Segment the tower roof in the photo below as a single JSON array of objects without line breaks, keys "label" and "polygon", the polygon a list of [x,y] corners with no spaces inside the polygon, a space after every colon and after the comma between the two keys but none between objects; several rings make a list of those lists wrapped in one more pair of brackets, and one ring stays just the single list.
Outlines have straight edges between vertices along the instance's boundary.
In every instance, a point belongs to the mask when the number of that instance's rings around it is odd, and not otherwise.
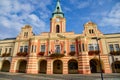
[{"label": "tower roof", "polygon": [[56,8],[55,9],[52,15],[54,17],[64,17],[64,13],[62,11],[60,3],[60,0],[57,0]]}]

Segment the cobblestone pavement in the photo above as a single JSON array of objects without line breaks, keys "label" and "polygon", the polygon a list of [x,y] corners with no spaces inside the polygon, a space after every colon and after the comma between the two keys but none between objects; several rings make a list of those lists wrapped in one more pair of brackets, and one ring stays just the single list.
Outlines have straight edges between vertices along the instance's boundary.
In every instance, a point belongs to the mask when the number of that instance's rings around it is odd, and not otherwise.
[{"label": "cobblestone pavement", "polygon": [[[100,75],[99,73],[95,74],[88,75],[78,74],[70,74],[66,75],[58,74],[49,75],[43,74],[30,74],[18,73],[14,73],[0,72],[0,80],[101,80]],[[115,73],[113,74],[104,74],[104,80],[120,80],[120,73]]]}]

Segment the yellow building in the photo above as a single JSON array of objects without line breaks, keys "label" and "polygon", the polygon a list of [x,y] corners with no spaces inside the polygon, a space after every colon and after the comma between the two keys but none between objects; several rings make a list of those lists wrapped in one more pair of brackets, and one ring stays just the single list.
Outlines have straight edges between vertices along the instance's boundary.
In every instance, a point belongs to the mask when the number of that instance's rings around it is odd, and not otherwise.
[{"label": "yellow building", "polygon": [[[51,74],[87,74],[96,73],[100,72],[102,67],[102,72],[105,73],[120,72],[120,34],[104,34],[99,31],[96,24],[90,21],[85,24],[84,25],[84,29],[82,34],[76,34],[73,32],[66,32],[66,20],[63,13],[60,5],[60,1],[58,0],[57,3],[55,10],[52,14],[52,18],[50,20],[50,32],[42,33],[39,35],[34,35],[32,29],[33,28],[29,25],[25,25],[21,30],[20,34],[15,38],[8,38],[1,40],[0,41],[0,56],[1,54],[0,61],[0,70],[3,71],[7,71],[15,73],[16,72],[22,72],[34,74],[42,73]],[[101,67],[100,69],[100,65],[101,63]],[[99,58],[100,55],[100,60]]]}]

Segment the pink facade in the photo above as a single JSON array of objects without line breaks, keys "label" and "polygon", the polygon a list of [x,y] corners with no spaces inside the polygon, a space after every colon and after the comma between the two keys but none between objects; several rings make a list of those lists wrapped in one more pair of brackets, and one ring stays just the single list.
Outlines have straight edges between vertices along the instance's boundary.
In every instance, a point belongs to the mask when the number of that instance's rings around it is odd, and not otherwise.
[{"label": "pink facade", "polygon": [[[109,57],[107,53],[105,51],[105,47],[103,46],[106,46],[105,40],[105,36],[99,31],[96,24],[92,22],[91,21],[86,23],[84,26],[84,30],[82,34],[76,34],[73,32],[66,32],[66,20],[64,16],[64,13],[62,12],[59,0],[58,1],[55,10],[51,19],[50,20],[50,32],[42,33],[39,35],[34,35],[32,31],[32,27],[30,25],[26,25],[22,28],[20,33],[14,41],[14,48],[10,64],[11,63],[9,71],[13,73],[18,72],[23,72],[33,74],[43,73],[50,74],[86,74],[97,73],[101,71],[100,68],[100,62],[101,64],[103,74],[104,73],[111,73],[111,69],[109,62]],[[97,41],[96,39],[92,39],[95,37],[100,38],[97,43]],[[99,53],[101,58],[99,61]]]}]

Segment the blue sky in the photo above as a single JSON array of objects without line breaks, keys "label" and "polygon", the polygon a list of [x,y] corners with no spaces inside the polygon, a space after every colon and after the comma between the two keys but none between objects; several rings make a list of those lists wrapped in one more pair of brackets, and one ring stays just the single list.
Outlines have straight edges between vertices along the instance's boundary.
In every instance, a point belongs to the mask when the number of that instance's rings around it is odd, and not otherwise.
[{"label": "blue sky", "polygon": [[[56,0],[0,0],[0,39],[8,38],[12,37],[16,37],[20,32],[21,28],[22,27],[27,24],[31,25],[33,28],[33,32],[37,35],[41,33],[42,32],[48,32],[50,28],[50,19],[55,8],[56,4]],[[120,0],[61,0],[61,6],[63,11],[65,15],[66,21],[66,27],[67,31],[73,31],[77,34],[82,32],[84,28],[83,25],[89,21],[91,21],[97,24],[100,31],[104,33],[104,34],[109,33],[120,33]]]}]

